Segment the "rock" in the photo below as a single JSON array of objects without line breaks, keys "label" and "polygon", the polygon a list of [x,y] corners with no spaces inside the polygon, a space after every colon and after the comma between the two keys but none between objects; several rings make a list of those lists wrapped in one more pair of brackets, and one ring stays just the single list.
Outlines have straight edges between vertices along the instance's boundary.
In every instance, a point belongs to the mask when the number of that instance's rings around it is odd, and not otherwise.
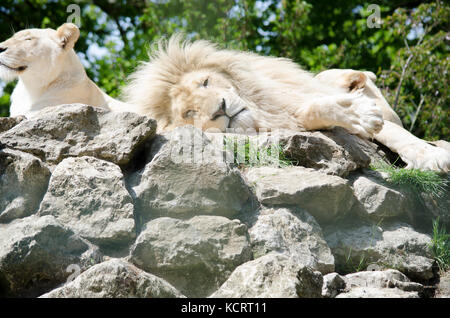
[{"label": "rock", "polygon": [[0,133],[4,132],[12,128],[27,118],[23,117],[25,116],[20,116],[16,117],[0,117]]},{"label": "rock", "polygon": [[441,274],[437,288],[436,294],[436,298],[450,298],[450,271],[447,270],[446,272]]},{"label": "rock", "polygon": [[133,265],[121,259],[112,259],[96,265],[92,267],[78,276],[72,281],[59,288],[41,296],[40,298],[164,298],[185,297],[178,291],[162,279],[139,269]]},{"label": "rock", "polygon": [[8,224],[0,224],[0,297],[35,297],[54,288],[65,281],[71,273],[66,271],[69,265],[75,266],[81,270],[85,269],[98,262],[101,257],[96,247],[90,244],[59,223],[54,217],[50,216],[39,217],[35,215],[21,219],[15,220]]},{"label": "rock", "polygon": [[188,297],[204,297],[210,294],[220,286],[237,266],[251,259],[251,248],[248,237],[246,226],[237,220],[229,220],[225,217],[215,216],[197,216],[185,221],[164,217],[148,222],[131,248],[130,261],[139,267],[166,280]]},{"label": "rock", "polygon": [[103,247],[116,247],[129,243],[136,237],[133,210],[133,200],[125,187],[123,175],[119,167],[112,163],[91,157],[84,156],[64,159],[55,169],[50,179],[48,190],[43,199],[38,212],[39,215],[53,215],[56,219],[79,235]]},{"label": "rock", "polygon": [[273,252],[254,260],[243,264],[236,268],[229,278],[211,297],[216,298],[295,298],[299,297],[312,298],[320,298],[323,281],[320,272],[316,272],[290,259],[285,255]]},{"label": "rock", "polygon": [[320,227],[311,215],[303,211],[294,211],[284,208],[275,209],[263,208],[256,222],[249,230],[250,238],[253,248],[255,258],[259,257],[273,251],[285,254],[299,263],[326,274],[327,273],[334,271],[334,258],[324,238]]},{"label": "rock", "polygon": [[[243,179],[239,170],[224,162],[222,157],[223,149],[217,147],[199,130],[191,126],[187,126],[176,129],[166,136],[166,142],[161,145],[163,139],[159,139],[158,145],[160,149],[151,162],[133,176],[130,182],[136,201],[136,208],[143,222],[159,216],[166,216],[180,218],[186,218],[196,215],[219,215],[231,218],[240,212],[250,198],[250,192]],[[215,162],[209,155],[215,153],[219,156]]]},{"label": "rock", "polygon": [[336,128],[329,131],[300,132],[296,131],[279,131],[278,133],[266,134],[259,134],[258,137],[250,137],[260,145],[266,146],[272,144],[277,144],[282,146],[283,151],[286,156],[295,161],[297,165],[314,169],[326,174],[335,175],[343,177],[347,176],[349,173],[358,169],[368,167],[371,161],[383,160],[385,156],[384,152],[375,144],[348,133],[342,128]]},{"label": "rock", "polygon": [[427,235],[417,232],[410,226],[404,223],[393,223],[381,226],[377,224],[363,223],[356,222],[348,225],[338,224],[324,228],[325,238],[335,258],[337,268],[342,272],[350,272],[355,271],[357,267],[365,267],[371,264],[376,264],[380,268],[388,267],[398,269],[412,279],[419,280],[429,280],[434,276],[432,267],[434,262],[430,253],[429,246],[431,242],[431,238]]},{"label": "rock", "polygon": [[37,211],[40,202],[46,191],[50,176],[50,171],[38,158],[26,153],[7,149],[4,149],[0,151],[0,223],[6,223],[18,218],[29,216]]},{"label": "rock", "polygon": [[360,287],[390,288],[396,287],[402,290],[407,291],[413,291],[420,292],[423,290],[423,286],[419,283],[411,282],[404,274],[397,270],[393,269],[389,269],[382,271],[365,271],[353,273],[345,275],[345,280],[347,288]]},{"label": "rock", "polygon": [[311,269],[305,266],[300,269],[297,274],[298,283],[297,286],[297,291],[298,297],[303,298],[321,298],[321,289],[323,285],[323,277],[320,272],[311,270]]},{"label": "rock", "polygon": [[[434,220],[439,219],[439,224],[445,227],[448,234],[450,231],[450,188],[448,185],[445,192],[444,191],[440,197],[435,196],[425,193],[421,193],[420,196],[425,207],[423,210],[423,214],[425,214],[426,219],[429,223]],[[450,186],[450,175],[449,173],[448,181]]]},{"label": "rock", "polygon": [[251,168],[246,171],[245,176],[249,184],[254,187],[257,198],[263,204],[272,206],[287,205],[294,205],[305,210],[313,216],[320,223],[334,222],[338,219],[343,217],[351,208],[355,200],[350,186],[348,181],[336,176],[327,175],[313,170],[301,167],[278,168],[268,167],[261,167],[259,168]]},{"label": "rock", "polygon": [[338,295],[336,298],[419,298],[419,292],[422,292],[423,286],[420,284],[412,282],[403,274],[396,270],[391,269],[384,271],[366,271],[349,274],[345,276],[346,290],[344,293]]},{"label": "rock", "polygon": [[337,295],[336,298],[419,298],[418,294],[414,292],[406,292],[400,289],[396,288],[382,288],[360,287],[355,287],[348,292]]},{"label": "rock", "polygon": [[126,112],[119,113],[109,112],[103,109],[79,104],[70,104],[44,109],[34,119],[24,121],[0,135],[0,143],[9,148],[19,150],[33,154],[51,165],[55,165],[68,157],[91,156],[109,161],[122,166],[127,165],[143,143],[154,136],[156,129],[156,122],[144,116]]},{"label": "rock", "polygon": [[324,276],[323,275],[322,297],[327,298],[333,298],[344,290],[346,286],[346,282],[344,278],[340,275],[337,273],[330,273]]},{"label": "rock", "polygon": [[399,190],[389,187],[381,181],[372,177],[361,175],[353,183],[354,192],[356,197],[361,204],[366,215],[373,220],[378,221],[392,219],[403,220],[408,219],[408,214],[414,210],[413,205],[404,193]]}]

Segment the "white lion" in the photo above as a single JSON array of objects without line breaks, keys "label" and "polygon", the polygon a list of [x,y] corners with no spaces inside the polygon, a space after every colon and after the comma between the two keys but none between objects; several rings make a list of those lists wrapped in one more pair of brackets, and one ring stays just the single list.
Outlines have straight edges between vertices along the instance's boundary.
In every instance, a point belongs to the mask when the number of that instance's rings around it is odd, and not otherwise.
[{"label": "white lion", "polygon": [[23,115],[30,118],[43,108],[62,104],[79,103],[120,111],[128,107],[123,103],[110,97],[88,78],[83,66],[73,48],[79,36],[80,32],[77,26],[70,23],[65,23],[56,30],[50,29],[28,29],[15,33],[14,36],[0,44],[0,78],[6,81],[10,81],[18,77],[19,80],[11,96],[10,116],[16,116]]},{"label": "white lion", "polygon": [[224,132],[229,128],[312,130],[325,129],[334,126],[340,126],[365,138],[374,138],[398,154],[408,164],[407,168],[429,169],[448,172],[450,168],[450,152],[443,148],[432,145],[412,135],[402,127],[400,119],[391,108],[373,82],[375,78],[374,73],[349,70],[331,70],[320,73],[315,77],[288,59],[262,56],[253,53],[218,49],[208,41],[182,42],[180,36],[174,36],[168,41],[162,41],[150,55],[150,61],[142,63],[136,72],[131,75],[130,82],[124,91],[127,102],[137,108],[136,112],[155,118],[158,122],[159,131],[171,130],[176,127],[194,123],[205,130],[212,128]]}]

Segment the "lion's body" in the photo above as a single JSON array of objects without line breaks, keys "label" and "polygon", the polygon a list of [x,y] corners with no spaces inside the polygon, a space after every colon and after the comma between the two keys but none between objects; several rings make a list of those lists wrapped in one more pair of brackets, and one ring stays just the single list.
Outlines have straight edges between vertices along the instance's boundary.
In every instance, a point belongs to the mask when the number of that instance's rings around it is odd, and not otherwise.
[{"label": "lion's body", "polygon": [[[206,96],[199,96],[191,107],[202,114],[215,111],[223,97],[227,99],[227,107],[243,107],[249,110],[252,118],[248,120],[242,119],[241,123],[245,128],[266,129],[282,128],[293,129],[315,129],[319,126],[332,126],[336,124],[335,118],[315,118],[311,116],[298,116],[299,111],[310,106],[318,99],[336,95],[352,100],[364,97],[351,95],[344,89],[323,84],[311,74],[301,69],[294,63],[287,59],[260,56],[256,54],[225,50],[218,50],[208,42],[202,41],[182,45],[176,36],[170,40],[166,47],[160,45],[159,49],[153,54],[150,62],[144,63],[132,77],[131,83],[125,90],[127,102],[138,107],[138,112],[151,115],[158,120],[160,131],[169,130],[182,124],[190,124],[191,120],[183,120],[179,113],[187,102],[188,97],[180,102],[181,106],[176,105],[179,91],[187,90],[191,96],[198,84],[194,81],[213,77],[210,82],[211,92],[217,95],[217,102],[208,101],[209,105],[201,105]],[[374,125],[381,127],[381,116],[375,108],[370,109],[370,101],[362,100],[364,105],[374,120],[379,119]],[[205,119],[202,123],[203,129],[213,127],[224,131],[226,127],[219,121],[217,125]],[[378,127],[367,127],[370,132]],[[358,132],[365,133],[365,129],[361,128]],[[240,127],[238,123],[230,128]]]},{"label": "lion's body", "polygon": [[0,44],[1,51],[0,56],[0,77],[6,80],[19,79],[11,97],[10,116],[16,116],[23,115],[31,117],[43,108],[64,104],[75,103],[81,103],[104,108],[117,110],[125,107],[123,103],[110,97],[102,91],[88,77],[81,62],[72,47],[78,38],[79,30],[73,24],[65,24],[57,30],[49,29],[29,29],[18,32],[11,38]]},{"label": "lion's body", "polygon": [[225,132],[231,129],[249,130],[274,129],[309,130],[324,129],[334,126],[344,127],[350,132],[366,138],[374,138],[398,153],[410,168],[417,168],[450,171],[450,152],[444,148],[431,145],[414,136],[404,129],[399,118],[386,101],[374,83],[376,78],[373,73],[350,70],[328,70],[315,76],[301,69],[298,65],[287,59],[261,56],[253,53],[218,49],[215,45],[205,41],[198,41],[184,44],[179,36],[174,36],[167,42],[159,42],[155,50],[150,53],[150,61],[141,64],[137,71],[131,75],[129,84],[125,89],[125,100],[134,107],[136,112],[155,118],[158,122],[158,131],[164,131],[188,124],[192,124],[205,130]]}]

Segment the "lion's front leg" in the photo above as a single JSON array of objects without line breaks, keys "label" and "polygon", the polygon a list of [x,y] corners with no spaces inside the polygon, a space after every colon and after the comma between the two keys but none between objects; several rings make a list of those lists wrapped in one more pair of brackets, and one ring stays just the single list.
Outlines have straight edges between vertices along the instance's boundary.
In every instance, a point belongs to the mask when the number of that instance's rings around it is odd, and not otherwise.
[{"label": "lion's front leg", "polygon": [[423,140],[416,137],[402,127],[388,121],[386,121],[381,131],[375,135],[375,139],[388,147],[392,151],[397,153],[404,162],[408,164],[406,168],[410,169],[413,168],[417,169],[432,170],[449,173],[450,169],[450,151],[440,147],[432,145]]},{"label": "lion's front leg", "polygon": [[350,132],[366,138],[370,138],[381,130],[383,126],[383,117],[381,109],[370,99],[359,93],[349,93],[345,94],[335,95],[324,97],[319,97],[311,98],[306,105],[302,106],[295,114],[300,125],[304,128],[308,130],[325,129],[334,126],[339,126],[345,128]]}]

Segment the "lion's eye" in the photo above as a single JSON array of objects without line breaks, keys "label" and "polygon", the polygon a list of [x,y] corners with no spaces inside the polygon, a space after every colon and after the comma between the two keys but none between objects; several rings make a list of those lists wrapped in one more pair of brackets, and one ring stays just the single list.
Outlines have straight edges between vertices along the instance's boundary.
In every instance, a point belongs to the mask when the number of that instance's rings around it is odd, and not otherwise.
[{"label": "lion's eye", "polygon": [[209,78],[207,78],[203,83],[202,85],[203,87],[207,87],[208,86]]},{"label": "lion's eye", "polygon": [[184,112],[182,116],[184,117],[182,118],[189,118],[193,117],[196,113],[196,111],[194,110],[189,110],[185,112]]},{"label": "lion's eye", "polygon": [[25,37],[25,41],[31,41],[33,39],[30,37],[26,38]]}]

